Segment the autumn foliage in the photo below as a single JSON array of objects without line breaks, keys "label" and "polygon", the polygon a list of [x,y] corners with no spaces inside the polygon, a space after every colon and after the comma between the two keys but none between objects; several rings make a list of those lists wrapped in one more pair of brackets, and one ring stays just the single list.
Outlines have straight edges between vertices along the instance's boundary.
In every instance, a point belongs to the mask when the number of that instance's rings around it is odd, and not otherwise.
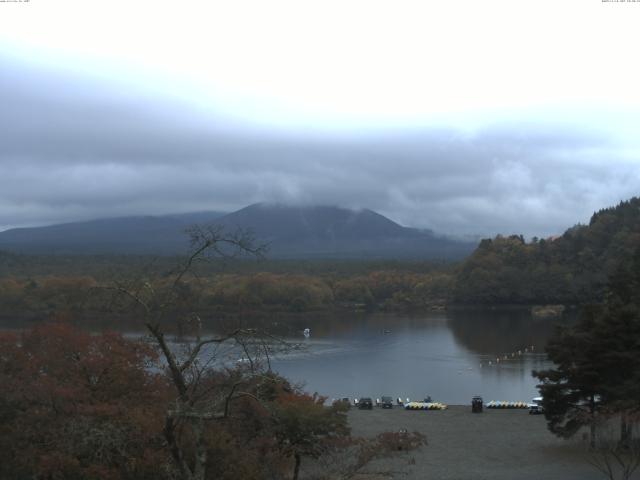
[{"label": "autumn foliage", "polygon": [[5,333],[0,336],[0,457],[1,478],[46,478],[55,479],[96,478],[109,479],[132,478],[151,478],[164,457],[159,435],[162,425],[161,409],[168,391],[163,377],[149,368],[157,358],[155,352],[146,345],[124,339],[121,335],[110,333],[91,335],[64,324],[49,324],[21,334]]}]

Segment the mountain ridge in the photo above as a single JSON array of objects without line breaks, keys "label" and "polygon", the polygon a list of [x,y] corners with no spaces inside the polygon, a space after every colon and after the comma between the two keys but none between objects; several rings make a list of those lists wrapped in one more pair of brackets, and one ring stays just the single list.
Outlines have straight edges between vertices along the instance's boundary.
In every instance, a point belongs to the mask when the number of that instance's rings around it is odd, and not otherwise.
[{"label": "mountain ridge", "polygon": [[8,230],[0,233],[0,249],[25,253],[128,253],[179,254],[187,251],[189,238],[183,231],[191,224],[216,223],[230,231],[239,229],[252,231],[258,242],[270,244],[268,256],[283,258],[410,258],[446,259],[459,258],[471,252],[475,246],[470,242],[457,241],[425,231],[402,226],[382,215],[369,209],[355,210],[332,206],[291,206],[280,204],[257,203],[227,214],[219,212],[196,212],[174,215],[122,217]]}]

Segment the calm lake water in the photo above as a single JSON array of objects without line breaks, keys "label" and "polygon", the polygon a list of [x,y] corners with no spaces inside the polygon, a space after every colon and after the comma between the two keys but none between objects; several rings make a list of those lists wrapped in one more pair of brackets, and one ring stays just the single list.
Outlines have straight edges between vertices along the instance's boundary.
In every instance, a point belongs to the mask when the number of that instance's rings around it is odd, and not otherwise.
[{"label": "calm lake water", "polygon": [[[520,310],[480,311],[465,310],[417,315],[377,314],[308,321],[304,326],[300,323],[299,335],[307,348],[301,352],[278,357],[272,361],[272,368],[294,382],[303,382],[307,391],[318,392],[331,398],[368,396],[374,398],[384,395],[421,400],[428,394],[435,400],[451,404],[467,404],[474,395],[482,395],[485,400],[527,401],[538,395],[531,371],[549,366],[543,354],[545,343],[554,330],[554,322],[534,319],[526,312]],[[305,340],[301,331],[306,327],[311,329],[311,336]]]},{"label": "calm lake water", "polygon": [[[445,312],[405,315],[394,313],[351,313],[270,317],[262,320],[261,326],[292,343],[299,343],[304,348],[285,355],[279,354],[271,358],[271,368],[296,383],[303,384],[305,389],[332,398],[369,396],[375,399],[384,395],[421,400],[428,394],[433,400],[451,404],[468,404],[474,395],[481,395],[486,400],[528,401],[538,394],[530,371],[549,367],[543,349],[557,322],[532,318],[528,311],[515,309],[451,310]],[[230,365],[243,355],[237,349],[218,349],[216,354]],[[119,329],[132,337],[144,334],[106,322],[95,329]],[[2,328],[20,328],[17,323],[0,322]],[[304,328],[312,330],[309,338],[303,337]]]}]

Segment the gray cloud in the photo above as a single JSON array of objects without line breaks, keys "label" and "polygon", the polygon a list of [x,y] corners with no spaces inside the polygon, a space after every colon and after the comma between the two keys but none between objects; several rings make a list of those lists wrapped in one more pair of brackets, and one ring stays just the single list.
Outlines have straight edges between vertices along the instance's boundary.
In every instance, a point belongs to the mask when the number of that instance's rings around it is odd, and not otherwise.
[{"label": "gray cloud", "polygon": [[259,201],[329,204],[372,208],[404,224],[452,234],[523,233],[527,235],[546,235],[560,232],[578,221],[586,221],[593,211],[640,193],[640,171],[637,163],[623,159],[618,147],[605,136],[578,129],[539,124],[495,125],[471,134],[449,129],[371,130],[352,135],[274,131],[247,126],[164,99],[92,81],[32,69],[6,61],[5,75],[0,78],[0,227],[43,224],[107,216],[171,213],[198,210],[231,210]]}]

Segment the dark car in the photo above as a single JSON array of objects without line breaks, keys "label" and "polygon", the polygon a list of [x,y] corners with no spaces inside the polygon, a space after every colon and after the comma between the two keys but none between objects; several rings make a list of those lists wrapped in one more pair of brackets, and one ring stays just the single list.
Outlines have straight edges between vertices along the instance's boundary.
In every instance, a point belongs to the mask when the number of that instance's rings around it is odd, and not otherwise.
[{"label": "dark car", "polygon": [[358,406],[359,409],[370,409],[370,411],[373,407],[373,403],[371,398],[367,397],[364,397],[359,399]]},{"label": "dark car", "polygon": [[381,399],[381,406],[384,410],[386,408],[390,409],[393,408],[393,401],[392,397],[388,396],[382,396]]},{"label": "dark car", "polygon": [[472,413],[482,413],[483,411],[483,400],[481,396],[474,396],[471,403],[472,407]]}]

